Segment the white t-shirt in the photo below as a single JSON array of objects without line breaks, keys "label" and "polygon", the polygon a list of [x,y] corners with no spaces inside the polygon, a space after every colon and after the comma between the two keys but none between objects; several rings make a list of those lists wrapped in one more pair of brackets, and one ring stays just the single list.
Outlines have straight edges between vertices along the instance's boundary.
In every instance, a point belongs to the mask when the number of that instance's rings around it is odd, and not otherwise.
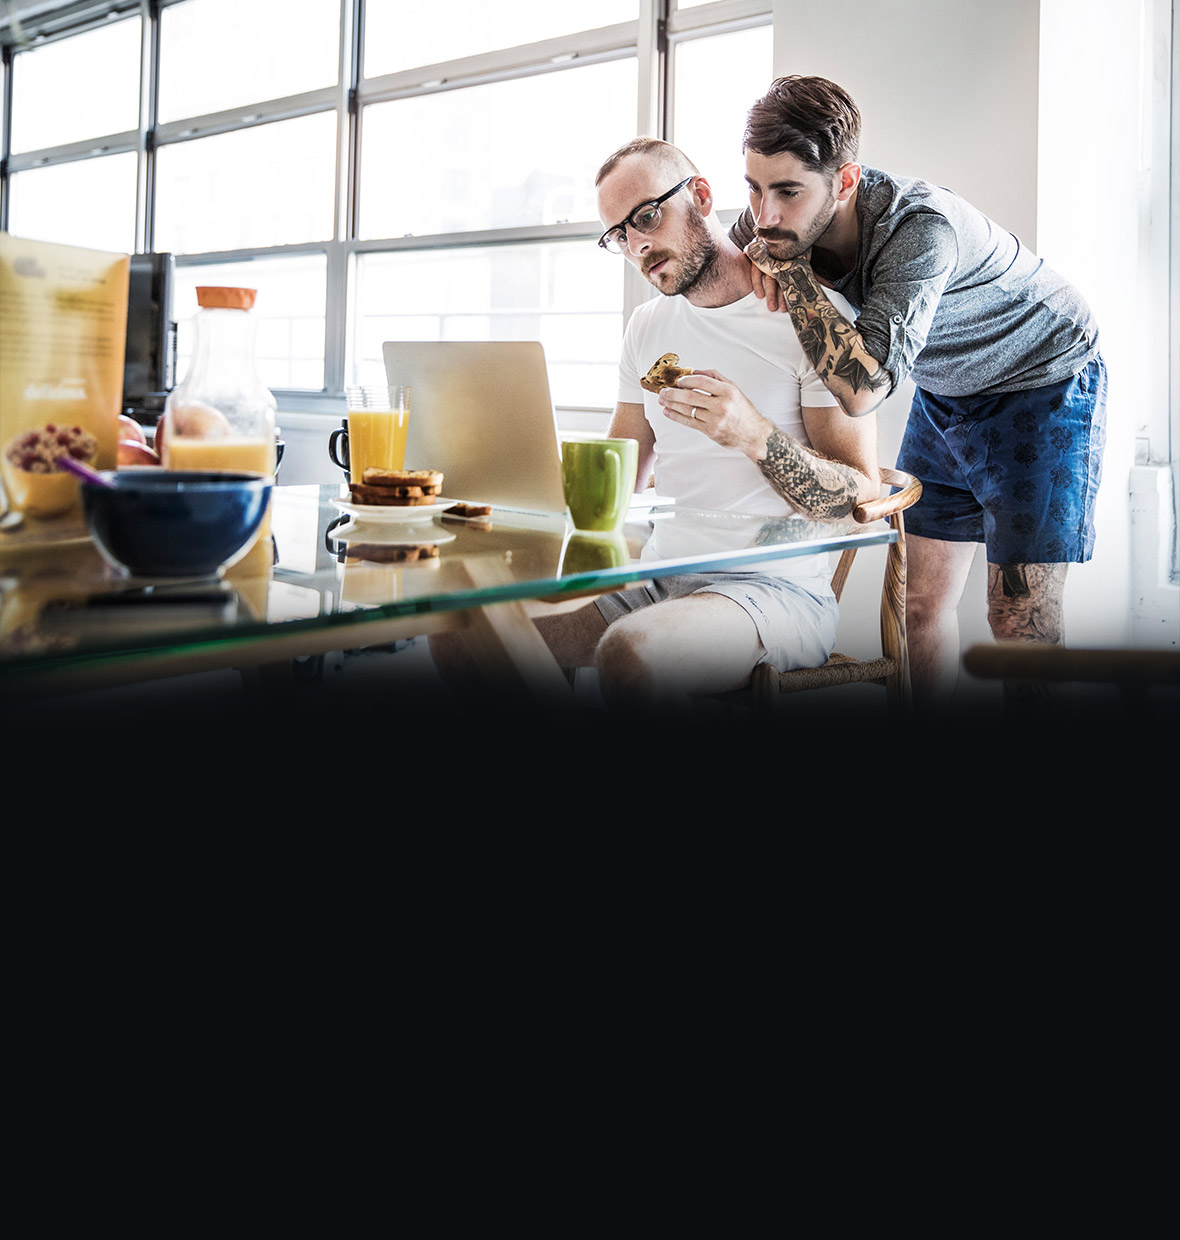
[{"label": "white t-shirt", "polygon": [[[638,381],[664,353],[676,353],[684,367],[715,370],[737,386],[764,417],[801,444],[810,446],[802,420],[802,408],[838,405],[806,359],[788,313],[768,310],[764,301],[752,294],[721,308],[698,308],[681,296],[656,296],[637,307],[625,331],[619,369],[619,402],[642,404],[656,440],[655,487],[659,495],[685,507],[780,516],[796,511],[767,481],[758,466],[741,452],[720,446],[703,433],[668,419],[655,395],[644,390]],[[751,566],[736,571],[768,572],[795,577],[828,575],[826,554]],[[829,298],[848,320],[855,320],[855,312],[841,296],[829,292]]]}]

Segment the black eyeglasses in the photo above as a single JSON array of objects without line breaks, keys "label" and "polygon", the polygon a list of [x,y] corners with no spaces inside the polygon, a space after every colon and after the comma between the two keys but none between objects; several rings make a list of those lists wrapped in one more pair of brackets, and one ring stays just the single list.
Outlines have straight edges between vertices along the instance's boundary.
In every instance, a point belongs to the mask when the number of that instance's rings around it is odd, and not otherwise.
[{"label": "black eyeglasses", "polygon": [[599,246],[612,253],[622,254],[627,246],[627,227],[632,227],[637,233],[650,234],[657,229],[661,220],[661,205],[695,179],[696,173],[686,178],[662,196],[652,201],[644,203],[633,211],[630,216],[619,224],[608,229],[603,233],[598,242]]}]

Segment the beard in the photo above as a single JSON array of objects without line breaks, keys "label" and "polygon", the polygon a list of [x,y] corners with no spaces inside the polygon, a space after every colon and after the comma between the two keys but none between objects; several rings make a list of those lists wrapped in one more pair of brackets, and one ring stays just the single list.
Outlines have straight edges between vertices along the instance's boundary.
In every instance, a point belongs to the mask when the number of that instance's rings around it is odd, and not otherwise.
[{"label": "beard", "polygon": [[757,235],[766,242],[767,251],[772,258],[781,261],[793,260],[807,253],[829,228],[836,214],[836,204],[834,200],[826,208],[821,208],[811,220],[801,234],[788,230],[775,229],[757,230]]},{"label": "beard", "polygon": [[[708,286],[717,276],[720,250],[695,206],[686,216],[688,231],[687,243],[679,255],[662,251],[647,256],[643,266],[643,275],[665,296],[676,296]],[[665,261],[668,266],[653,277],[650,273],[651,268]]]}]

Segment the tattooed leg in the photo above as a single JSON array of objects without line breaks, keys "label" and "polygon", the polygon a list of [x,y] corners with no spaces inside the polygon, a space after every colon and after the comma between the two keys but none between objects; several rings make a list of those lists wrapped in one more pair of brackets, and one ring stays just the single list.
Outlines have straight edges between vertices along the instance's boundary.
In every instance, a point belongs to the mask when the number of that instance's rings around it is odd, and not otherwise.
[{"label": "tattooed leg", "polygon": [[[993,635],[998,641],[1020,641],[1059,645],[1064,642],[1063,596],[1068,564],[988,564],[988,616]],[[1032,699],[1059,699],[1065,695],[1065,686],[1058,684],[1037,684],[1029,682],[1005,682],[1005,696],[1011,702]]]},{"label": "tattooed leg", "polygon": [[807,515],[819,520],[835,519],[849,515],[858,502],[860,474],[849,466],[819,457],[805,450],[793,439],[776,429],[769,436],[765,458],[758,462],[760,470],[776,491]]}]

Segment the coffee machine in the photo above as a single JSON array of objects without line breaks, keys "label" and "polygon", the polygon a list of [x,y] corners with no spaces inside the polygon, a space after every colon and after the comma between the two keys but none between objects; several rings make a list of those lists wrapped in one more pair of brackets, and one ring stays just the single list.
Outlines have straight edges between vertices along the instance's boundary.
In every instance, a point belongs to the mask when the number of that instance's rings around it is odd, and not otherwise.
[{"label": "coffee machine", "polygon": [[174,259],[168,252],[130,255],[130,266],[122,412],[148,427],[153,427],[163,410],[166,397],[176,383],[177,349],[177,326],[173,313]]}]

